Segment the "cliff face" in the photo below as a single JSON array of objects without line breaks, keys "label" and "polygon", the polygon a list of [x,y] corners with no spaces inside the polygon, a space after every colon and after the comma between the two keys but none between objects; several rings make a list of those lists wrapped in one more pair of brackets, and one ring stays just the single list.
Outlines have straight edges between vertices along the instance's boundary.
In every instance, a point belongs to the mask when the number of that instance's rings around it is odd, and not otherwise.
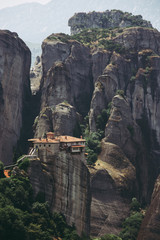
[{"label": "cliff face", "polygon": [[16,145],[17,141],[20,136],[20,132],[22,125],[22,113],[24,109],[24,105],[27,100],[27,97],[30,96],[29,76],[30,60],[30,52],[24,42],[20,39],[16,33],[12,33],[8,31],[0,31],[0,160],[4,162],[5,165],[12,163],[13,153],[13,149]]},{"label": "cliff face", "polygon": [[[42,63],[43,73],[41,85],[41,112],[39,116],[36,121],[35,128],[35,136],[41,137],[45,132],[44,130],[54,131],[58,134],[64,134],[73,135],[77,128],[82,115],[86,115],[89,111],[89,107],[93,90],[92,71],[92,64],[91,55],[89,49],[76,41],[72,41],[68,40],[62,41],[61,38],[65,37],[65,35],[58,35],[52,35],[44,41],[42,47],[43,51],[42,58]],[[50,111],[49,116],[46,112]],[[63,123],[65,119],[66,124]],[[51,110],[46,110],[48,108]]]},{"label": "cliff face", "polygon": [[[159,128],[158,124],[159,120],[159,73],[160,35],[158,31],[150,29],[140,28],[130,28],[125,30],[113,39],[116,43],[120,43],[124,48],[121,54],[113,52],[109,63],[104,70],[102,75],[97,78],[91,104],[90,117],[90,127],[92,131],[96,131],[96,123],[97,115],[101,112],[103,108],[107,108],[108,103],[112,102],[113,107],[111,113],[105,132],[105,141],[117,144],[136,167],[137,171],[138,192],[142,201],[149,201],[153,187],[154,182],[157,175],[157,167],[159,155]],[[117,91],[123,98],[113,98]]]},{"label": "cliff face", "polygon": [[42,46],[43,52],[42,56],[43,72],[43,77],[42,102],[42,106],[54,106],[64,101],[64,100],[76,108],[79,113],[85,115],[89,109],[89,105],[93,89],[92,81],[91,68],[91,57],[89,49],[76,41],[72,41],[62,42],[55,39],[56,36],[53,35],[44,41]]},{"label": "cliff face", "polygon": [[[102,142],[102,152],[99,156],[95,166],[89,168],[91,175],[91,190],[92,194],[91,213],[91,236],[99,236],[105,233],[118,233],[123,219],[128,216],[129,202],[134,195],[144,204],[149,203],[151,196],[155,180],[158,174],[160,152],[159,107],[159,98],[160,86],[159,79],[160,33],[156,30],[151,28],[135,27],[120,29],[95,29],[85,30],[80,34],[70,36],[63,34],[54,34],[48,37],[43,43],[42,64],[43,74],[40,88],[41,94],[41,111],[35,122],[35,135],[40,138],[48,131],[54,131],[58,134],[64,134],[73,135],[77,129],[80,135],[79,128],[81,120],[89,112],[89,127],[91,132],[97,131],[97,120],[103,109],[110,110],[110,115],[105,128],[105,137]],[[145,24],[145,27],[149,27],[148,23],[142,21],[141,25]],[[63,202],[62,206],[64,213],[66,206]],[[115,13],[115,23],[119,19]],[[56,205],[56,209],[60,209],[60,205]],[[124,210],[119,212],[119,207]]]},{"label": "cliff face", "polygon": [[90,176],[87,168],[82,161],[83,160],[81,155],[74,155],[67,153],[61,151],[61,152],[54,154],[48,153],[47,160],[43,158],[43,154],[41,151],[40,156],[41,162],[38,160],[31,161],[30,166],[28,171],[29,173],[30,179],[34,189],[34,194],[36,195],[41,192],[45,194],[45,200],[49,202],[52,212],[60,212],[64,214],[69,225],[75,224],[78,233],[80,236],[83,232],[89,235],[90,231],[90,203],[91,199],[90,192]]},{"label": "cliff face", "polygon": [[154,189],[152,196],[151,203],[147,211],[141,226],[137,240],[158,240],[160,237],[159,221],[160,217],[160,203],[159,205],[160,199],[160,177],[159,175],[155,184]]},{"label": "cliff face", "polygon": [[101,236],[107,233],[118,234],[121,228],[121,222],[128,216],[129,208],[129,201],[130,195],[134,192],[136,175],[135,167],[133,165],[118,146],[114,144],[107,142],[106,143],[103,139],[102,144],[102,151],[95,166],[89,169],[91,174],[91,191],[92,195],[91,210],[91,232],[92,236]]},{"label": "cliff face", "polygon": [[119,28],[117,27],[123,28],[128,27],[135,26],[152,27],[151,23],[147,21],[143,20],[141,15],[133,16],[133,15],[129,13],[125,13],[119,10],[112,10],[110,11],[108,10],[104,12],[91,12],[87,14],[88,13],[76,13],[73,17],[69,19],[68,24],[71,28],[71,34],[76,34],[82,31],[83,29],[88,28],[105,28],[103,29],[110,28]]}]

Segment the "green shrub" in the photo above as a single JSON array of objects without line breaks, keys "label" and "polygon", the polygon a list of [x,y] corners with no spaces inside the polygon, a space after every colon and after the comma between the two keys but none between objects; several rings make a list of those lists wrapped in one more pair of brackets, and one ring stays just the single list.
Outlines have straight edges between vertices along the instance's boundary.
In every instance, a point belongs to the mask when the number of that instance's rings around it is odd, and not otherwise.
[{"label": "green shrub", "polygon": [[134,135],[134,130],[133,126],[129,125],[128,124],[127,128],[129,131],[132,138]]},{"label": "green shrub", "polygon": [[27,171],[27,170],[29,166],[29,160],[26,156],[26,158],[24,158],[22,162],[20,162],[18,166],[20,167],[18,168],[25,170],[23,171]]},{"label": "green shrub", "polygon": [[143,217],[143,215],[141,213],[137,212],[132,214],[131,213],[130,217],[127,218],[122,225],[123,229],[120,234],[120,236],[122,239],[123,240],[136,240],[138,235],[139,230]]},{"label": "green shrub", "polygon": [[140,204],[137,200],[136,198],[132,198],[132,201],[130,207],[132,212],[133,211],[140,211]]},{"label": "green shrub", "polygon": [[121,238],[113,234],[107,234],[103,236],[99,239],[102,240],[123,240]]},{"label": "green shrub", "polygon": [[66,222],[66,218],[62,215],[57,213],[53,214],[49,211],[49,207],[47,203],[41,203],[33,201],[32,193],[32,189],[28,178],[26,178],[19,176],[1,179],[0,180],[0,235],[2,240],[39,240],[52,240],[54,237],[58,239],[59,237],[63,239],[69,240],[82,240],[76,233],[75,225],[69,226]]},{"label": "green shrub", "polygon": [[99,130],[104,131],[105,127],[109,117],[108,114],[108,113],[107,109],[103,109],[101,113],[101,114],[98,115],[96,121],[96,128]]},{"label": "green shrub", "polygon": [[136,79],[135,75],[134,77],[133,75],[130,79],[131,82],[135,81]]},{"label": "green shrub", "polygon": [[122,96],[124,99],[124,90],[118,89],[116,93],[118,95]]}]

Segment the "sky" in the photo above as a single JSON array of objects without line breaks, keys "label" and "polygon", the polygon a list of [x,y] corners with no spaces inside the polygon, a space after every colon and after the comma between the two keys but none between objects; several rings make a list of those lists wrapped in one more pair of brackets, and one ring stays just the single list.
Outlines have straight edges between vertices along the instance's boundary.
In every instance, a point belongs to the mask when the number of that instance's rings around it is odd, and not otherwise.
[{"label": "sky", "polygon": [[13,6],[25,3],[36,2],[43,4],[45,4],[51,1],[49,0],[0,0],[0,9]]}]

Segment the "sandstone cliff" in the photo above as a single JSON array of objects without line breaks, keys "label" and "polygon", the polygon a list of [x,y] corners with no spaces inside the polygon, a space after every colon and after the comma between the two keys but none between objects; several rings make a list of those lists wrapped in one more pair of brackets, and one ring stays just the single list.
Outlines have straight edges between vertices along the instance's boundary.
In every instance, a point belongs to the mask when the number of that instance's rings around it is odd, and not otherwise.
[{"label": "sandstone cliff", "polygon": [[128,27],[135,26],[152,27],[151,23],[147,21],[143,20],[141,15],[134,16],[130,13],[125,12],[125,13],[119,10],[107,10],[104,12],[96,12],[82,13],[76,13],[73,17],[69,19],[68,24],[71,28],[71,34],[76,34],[86,28],[119,28],[117,27],[123,28]]},{"label": "sandstone cliff", "polygon": [[37,160],[30,161],[30,165],[28,170],[30,179],[33,186],[35,196],[40,193],[45,195],[45,200],[48,201],[52,212],[59,212],[64,214],[69,225],[75,224],[78,233],[80,236],[83,232],[89,235],[90,231],[90,203],[91,199],[90,192],[90,176],[87,168],[82,161],[82,156],[78,155],[73,155],[62,151],[54,154],[48,152],[47,161],[43,157],[43,152],[40,153],[40,157],[41,161]]},{"label": "sandstone cliff", "polygon": [[22,113],[24,113],[24,107],[28,97],[30,97],[30,84],[29,79],[30,61],[31,55],[29,50],[25,43],[20,39],[16,33],[12,33],[8,31],[0,31],[0,160],[4,162],[5,165],[11,163],[13,159],[13,149],[16,145],[17,141],[20,136],[20,132],[22,125]]}]

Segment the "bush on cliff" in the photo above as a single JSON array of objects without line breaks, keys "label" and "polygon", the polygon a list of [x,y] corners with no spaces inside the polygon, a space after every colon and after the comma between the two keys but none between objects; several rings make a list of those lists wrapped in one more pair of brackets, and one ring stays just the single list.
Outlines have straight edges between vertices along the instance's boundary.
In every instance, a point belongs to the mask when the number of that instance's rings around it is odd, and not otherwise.
[{"label": "bush on cliff", "polygon": [[123,240],[136,240],[138,235],[139,230],[143,217],[142,213],[138,212],[131,214],[130,217],[126,218],[126,219],[123,224],[123,226],[122,224],[123,229],[120,234],[120,236],[122,239]]},{"label": "bush on cliff", "polygon": [[107,234],[103,236],[99,239],[102,240],[123,240],[121,238],[113,234]]}]

